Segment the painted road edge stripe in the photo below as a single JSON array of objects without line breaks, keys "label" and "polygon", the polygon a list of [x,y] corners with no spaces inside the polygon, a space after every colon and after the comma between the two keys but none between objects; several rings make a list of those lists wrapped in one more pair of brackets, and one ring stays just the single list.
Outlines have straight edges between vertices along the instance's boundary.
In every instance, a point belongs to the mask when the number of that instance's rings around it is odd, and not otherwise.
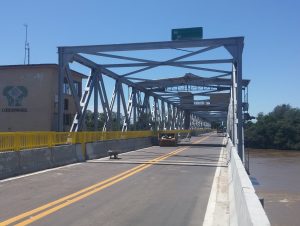
[{"label": "painted road edge stripe", "polygon": [[[224,153],[224,148],[223,146],[220,152],[219,158],[215,173],[211,190],[209,198],[205,215],[203,223],[203,226],[212,226],[213,224],[214,214],[216,206],[218,189],[218,179],[220,175],[221,167],[221,163]],[[225,138],[223,138],[223,142],[221,143],[225,144]]]}]

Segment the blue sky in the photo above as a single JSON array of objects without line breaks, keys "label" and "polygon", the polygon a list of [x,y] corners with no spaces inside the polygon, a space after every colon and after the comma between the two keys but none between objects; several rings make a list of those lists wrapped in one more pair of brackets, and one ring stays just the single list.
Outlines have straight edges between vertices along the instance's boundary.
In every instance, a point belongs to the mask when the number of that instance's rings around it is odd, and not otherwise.
[{"label": "blue sky", "polygon": [[108,44],[117,43],[159,41],[165,41],[170,40],[171,29],[174,28],[203,26],[204,30],[204,38],[213,38],[239,36],[245,36],[245,45],[243,57],[243,77],[251,80],[249,91],[250,112],[255,115],[259,112],[267,113],[279,104],[288,103],[295,107],[300,107],[299,91],[300,87],[300,76],[298,68],[300,64],[300,1],[294,0],[279,1],[265,0],[253,0],[249,1],[239,0],[211,0],[203,1],[199,0],[185,1],[157,0],[147,1],[139,0],[115,1],[87,0],[83,1],[57,0],[46,1],[30,0],[25,1],[15,0],[4,1],[0,2],[0,24],[1,28],[0,45],[0,65],[22,64],[24,57],[24,23],[29,24],[29,39],[31,50],[31,63],[57,63],[57,46],[74,45]]}]

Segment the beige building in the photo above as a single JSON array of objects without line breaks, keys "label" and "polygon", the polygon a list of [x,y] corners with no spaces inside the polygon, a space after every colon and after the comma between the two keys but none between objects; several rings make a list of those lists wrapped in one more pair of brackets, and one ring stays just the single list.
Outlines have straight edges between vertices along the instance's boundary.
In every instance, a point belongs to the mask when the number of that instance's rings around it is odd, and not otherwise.
[{"label": "beige building", "polygon": [[[22,65],[0,66],[0,131],[4,132],[9,131],[57,131],[58,95],[58,64],[37,64],[35,65]],[[75,106],[67,80],[65,78],[63,93],[64,91],[64,130],[68,131],[72,123],[73,117],[75,113]],[[72,75],[79,98],[81,97],[82,85],[82,79],[86,77],[85,75],[72,71]]]}]

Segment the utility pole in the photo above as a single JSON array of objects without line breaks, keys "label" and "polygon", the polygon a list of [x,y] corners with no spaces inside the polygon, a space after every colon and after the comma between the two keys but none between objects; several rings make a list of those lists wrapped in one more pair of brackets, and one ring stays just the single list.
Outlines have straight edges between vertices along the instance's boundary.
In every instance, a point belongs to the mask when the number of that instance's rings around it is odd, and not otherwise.
[{"label": "utility pole", "polygon": [[27,39],[28,31],[28,25],[26,24],[24,24],[25,28],[25,52],[24,61],[24,65],[26,64],[26,60],[28,65],[30,64],[30,48],[29,43]]}]

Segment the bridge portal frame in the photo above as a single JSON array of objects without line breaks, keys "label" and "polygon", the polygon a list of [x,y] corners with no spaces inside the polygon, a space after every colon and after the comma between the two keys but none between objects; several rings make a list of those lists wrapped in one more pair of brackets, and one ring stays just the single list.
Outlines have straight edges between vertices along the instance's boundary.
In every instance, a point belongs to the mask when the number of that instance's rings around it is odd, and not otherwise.
[{"label": "bridge portal frame", "polygon": [[[216,77],[231,75],[231,95],[230,104],[228,110],[228,125],[227,130],[237,149],[240,157],[244,163],[243,121],[242,96],[242,56],[244,41],[244,37],[230,37],[226,38],[194,40],[154,42],[120,44],[80,46],[70,46],[58,47],[59,64],[58,121],[58,130],[63,131],[63,88],[64,78],[66,77],[70,87],[72,95],[74,99],[77,112],[72,125],[71,131],[81,131],[87,107],[92,92],[94,92],[94,115],[98,114],[98,98],[99,96],[106,119],[106,124],[103,130],[111,130],[112,110],[116,99],[117,103],[117,122],[120,123],[121,117],[121,102],[125,116],[123,124],[123,130],[127,130],[132,110],[134,120],[136,120],[138,114],[144,113],[155,122],[151,129],[165,129],[165,125],[170,125],[170,129],[179,129],[183,128],[184,114],[184,109],[177,103],[173,102],[169,99],[148,90],[138,84],[131,81],[128,76],[134,74],[156,67],[166,65],[170,66],[222,73]],[[195,47],[202,47],[202,49],[165,61],[161,62],[129,57],[114,55],[109,52],[124,51],[151,50],[193,48]],[[75,87],[71,77],[69,63],[75,62],[74,61],[91,69],[91,74],[88,79],[87,87],[80,101],[76,94]],[[182,59],[215,49],[223,46],[231,55],[233,59],[181,61]],[[81,55],[87,54],[131,61],[135,61],[135,63],[118,64],[99,64]],[[217,64],[220,63],[232,63],[232,72],[221,70],[190,66],[194,64]],[[103,80],[103,75],[110,77],[116,81],[110,104],[108,101],[105,86]],[[120,75],[108,69],[118,67],[136,67],[138,66],[145,67],[143,68],[126,74]],[[122,86],[123,83],[133,88],[127,107]],[[193,119],[188,124],[193,127],[202,123],[195,122],[201,119],[197,114],[193,113],[187,117]],[[137,103],[141,97],[137,94],[144,91],[144,100],[140,109]],[[158,99],[163,103],[163,113],[160,115]],[[149,98],[151,95],[154,99],[151,116],[151,112]],[[165,103],[168,105],[167,110],[170,109],[173,111],[166,114],[164,109]],[[97,125],[97,118],[94,117],[95,121],[94,124]]]}]

